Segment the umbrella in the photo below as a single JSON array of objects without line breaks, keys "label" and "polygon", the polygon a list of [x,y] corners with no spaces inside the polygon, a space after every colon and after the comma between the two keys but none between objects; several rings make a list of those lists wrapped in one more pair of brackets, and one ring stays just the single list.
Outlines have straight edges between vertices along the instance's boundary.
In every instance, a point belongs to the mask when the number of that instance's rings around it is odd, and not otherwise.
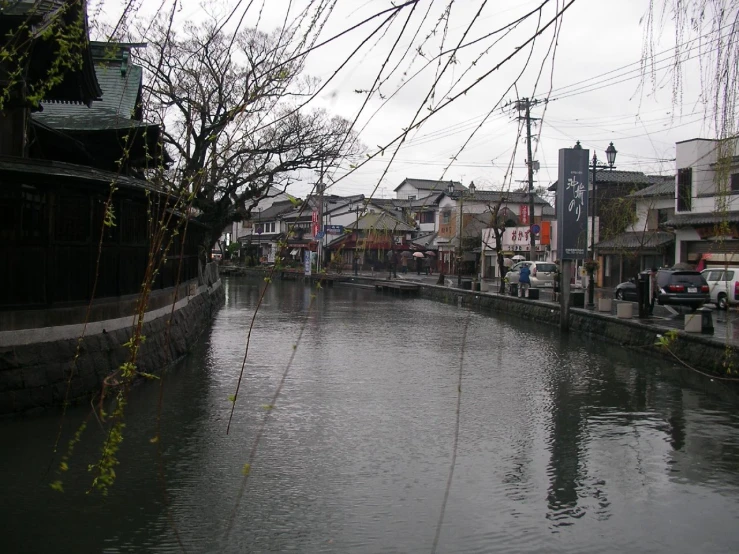
[{"label": "umbrella", "polygon": [[435,257],[436,255],[436,253],[432,251],[427,251],[424,253],[428,256]]},{"label": "umbrella", "polygon": [[412,256],[416,258],[423,258],[424,256],[425,255],[421,252],[414,252]]},{"label": "umbrella", "polygon": [[525,257],[522,255],[516,255],[511,258],[514,261],[520,261],[525,260]]},{"label": "umbrella", "polygon": [[512,259],[508,258],[504,258],[503,263],[504,266],[507,267],[512,267],[513,263],[514,263]]},{"label": "umbrella", "polygon": [[401,254],[402,257],[408,258],[412,256],[412,254],[408,251],[403,251]]}]

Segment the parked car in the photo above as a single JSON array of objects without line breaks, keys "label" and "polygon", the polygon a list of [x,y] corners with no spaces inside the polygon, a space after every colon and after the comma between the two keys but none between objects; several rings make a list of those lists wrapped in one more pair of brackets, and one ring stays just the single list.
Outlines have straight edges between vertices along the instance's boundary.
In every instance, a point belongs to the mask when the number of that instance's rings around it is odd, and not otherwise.
[{"label": "parked car", "polygon": [[735,304],[739,303],[739,267],[727,267],[725,268],[710,268],[703,271],[702,274],[709,286],[710,302],[714,303],[719,309],[727,309],[730,304]]},{"label": "parked car", "polygon": [[617,285],[614,290],[614,296],[617,300],[636,301],[637,299],[637,295],[636,278],[631,278],[624,282]]},{"label": "parked car", "polygon": [[[686,306],[692,309],[697,309],[705,303],[710,301],[709,287],[704,277],[697,271],[672,268],[658,269],[657,278],[658,293],[657,302],[661,305],[671,305]],[[621,300],[637,300],[637,289],[636,282],[633,278],[628,281],[617,285],[614,291],[614,298]],[[643,272],[642,275],[649,275],[649,272]]]},{"label": "parked car", "polygon": [[557,267],[555,263],[542,261],[521,261],[512,266],[506,274],[509,284],[518,284],[520,275],[520,270],[525,264],[531,271],[530,280],[532,288],[553,287]]}]

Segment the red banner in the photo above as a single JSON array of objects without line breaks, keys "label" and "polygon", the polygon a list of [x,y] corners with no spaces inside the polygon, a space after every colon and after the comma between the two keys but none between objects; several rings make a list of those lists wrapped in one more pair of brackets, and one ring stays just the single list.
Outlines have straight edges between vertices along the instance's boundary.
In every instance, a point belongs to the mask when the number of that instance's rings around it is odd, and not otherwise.
[{"label": "red banner", "polygon": [[529,209],[528,205],[522,204],[520,210],[520,225],[528,225],[529,223]]},{"label": "red banner", "polygon": [[319,230],[318,215],[318,211],[313,209],[312,214],[312,233],[314,237],[318,234]]}]

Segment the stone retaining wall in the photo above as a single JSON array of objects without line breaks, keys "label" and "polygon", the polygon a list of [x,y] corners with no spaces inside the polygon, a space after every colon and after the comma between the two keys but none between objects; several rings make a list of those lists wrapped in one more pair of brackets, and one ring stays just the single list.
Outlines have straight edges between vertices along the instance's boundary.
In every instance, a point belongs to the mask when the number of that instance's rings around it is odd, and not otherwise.
[{"label": "stone retaining wall", "polygon": [[[95,322],[89,326],[80,346],[80,355],[75,364],[74,358],[81,329],[75,326],[17,331],[5,335],[0,346],[0,415],[23,412],[36,408],[61,405],[69,385],[69,400],[87,400],[102,389],[103,379],[128,359],[129,352],[123,345],[131,339],[133,317]],[[142,333],[146,338],[139,351],[137,365],[141,372],[157,373],[186,354],[224,301],[224,290],[216,270],[209,268],[201,278],[202,285],[193,282],[189,288],[189,294],[178,301],[173,314],[171,305],[147,312]]]},{"label": "stone retaining wall", "polygon": [[[735,348],[719,340],[706,336],[693,334],[678,330],[678,339],[671,344],[669,351],[655,345],[659,335],[663,336],[672,329],[654,322],[631,319],[619,319],[613,316],[574,308],[570,310],[570,330],[630,348],[638,348],[649,354],[674,361],[678,358],[696,369],[721,376],[726,376],[726,366],[739,370],[739,355]],[[421,297],[470,308],[488,313],[504,313],[552,325],[559,325],[559,304],[492,294],[468,291],[424,284],[420,289]]]}]

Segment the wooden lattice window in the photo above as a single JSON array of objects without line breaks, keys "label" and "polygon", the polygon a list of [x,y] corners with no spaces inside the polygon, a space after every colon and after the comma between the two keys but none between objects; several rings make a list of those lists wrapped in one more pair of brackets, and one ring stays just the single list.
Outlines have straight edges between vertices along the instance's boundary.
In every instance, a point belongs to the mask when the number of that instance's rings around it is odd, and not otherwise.
[{"label": "wooden lattice window", "polygon": [[692,207],[692,168],[678,169],[678,180],[677,203],[677,211],[691,211]]},{"label": "wooden lattice window", "polygon": [[55,239],[60,242],[71,242],[84,243],[89,241],[91,225],[90,201],[89,197],[83,195],[65,194],[60,194],[57,198],[56,206],[55,227]]}]

